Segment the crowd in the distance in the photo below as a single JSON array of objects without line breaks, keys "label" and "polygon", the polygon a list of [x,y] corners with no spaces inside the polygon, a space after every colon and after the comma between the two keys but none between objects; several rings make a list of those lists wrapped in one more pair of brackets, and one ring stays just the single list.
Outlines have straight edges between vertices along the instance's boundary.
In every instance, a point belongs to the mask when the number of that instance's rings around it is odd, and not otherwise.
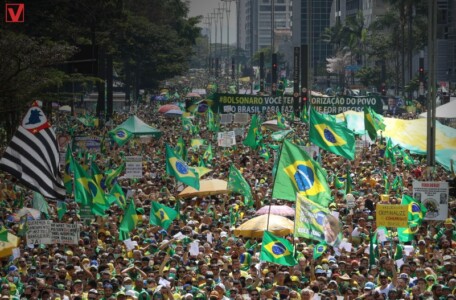
[{"label": "crowd in the distance", "polygon": [[[296,247],[297,266],[289,267],[259,261],[261,239],[251,239],[233,235],[233,228],[253,217],[256,210],[271,203],[291,206],[295,203],[272,199],[274,150],[270,147],[271,159],[265,161],[258,152],[242,145],[242,137],[238,137],[236,146],[229,148],[218,147],[215,134],[207,130],[205,115],[196,115],[194,123],[199,125],[199,133],[192,134],[183,130],[180,118],[167,118],[157,112],[158,102],[153,102],[140,106],[136,114],[140,119],[163,132],[162,137],[143,143],[139,140],[133,140],[121,148],[106,138],[107,153],[96,152],[93,159],[102,171],[119,166],[126,155],[143,155],[143,178],[136,180],[119,178],[118,182],[123,188],[131,190],[139,218],[137,228],[129,235],[138,245],[130,251],[119,238],[119,224],[124,212],[119,206],[112,205],[104,218],[98,217],[88,223],[83,223],[78,245],[28,245],[25,238],[21,237],[19,257],[2,257],[1,262],[1,299],[86,300],[100,300],[199,299],[203,300],[278,299],[306,300],[311,299],[333,300],[338,299],[392,299],[456,299],[456,265],[454,216],[456,211],[455,199],[450,197],[448,218],[444,221],[425,221],[416,231],[411,252],[404,252],[400,264],[395,256],[399,242],[394,228],[389,232],[388,239],[378,244],[379,256],[373,265],[369,263],[368,253],[370,234],[376,230],[375,207],[385,192],[384,173],[391,184],[397,175],[402,177],[403,186],[389,191],[388,203],[399,204],[402,194],[412,195],[412,180],[425,180],[425,162],[421,156],[414,156],[414,166],[406,166],[399,156],[395,165],[383,157],[385,140],[381,140],[357,153],[354,162],[321,150],[319,161],[326,170],[334,201],[328,208],[338,211],[345,239],[353,245],[351,251],[336,251],[330,247],[319,259],[313,260],[314,241],[286,236]],[[247,205],[241,195],[229,194],[181,199],[176,198],[183,186],[165,172],[165,143],[175,146],[180,136],[187,142],[189,166],[197,166],[205,148],[192,149],[189,142],[193,138],[201,138],[212,144],[214,158],[206,164],[213,171],[204,177],[227,180],[229,167],[233,163],[252,187],[253,205]],[[4,226],[12,233],[18,235],[19,223],[10,217],[22,206],[30,207],[31,193],[20,185],[8,174],[0,173],[0,217]],[[179,217],[167,230],[148,224],[152,200],[179,210]],[[71,126],[75,135],[103,136],[109,128],[96,128],[86,127],[67,116],[59,115],[59,121],[53,124],[59,134],[65,134]],[[289,138],[298,144],[307,145],[307,125],[296,120],[290,123],[295,131]],[[76,223],[80,221],[79,207],[69,195],[67,212],[60,222]],[[334,175],[344,180],[348,166],[353,184],[352,192],[346,195],[344,189],[334,187]],[[451,179],[453,175],[438,166],[432,180],[441,181]],[[199,240],[199,255],[193,256],[189,254],[190,243]],[[49,201],[51,219],[58,221],[56,202]],[[271,131],[263,129],[264,143],[279,144],[270,138]],[[114,114],[113,123],[117,125],[127,118],[128,114]],[[221,131],[244,126],[238,124],[222,125]],[[230,218],[230,209],[240,216],[234,223]],[[88,163],[76,151],[73,156],[81,163]],[[183,239],[173,238],[179,231],[187,237]]]}]

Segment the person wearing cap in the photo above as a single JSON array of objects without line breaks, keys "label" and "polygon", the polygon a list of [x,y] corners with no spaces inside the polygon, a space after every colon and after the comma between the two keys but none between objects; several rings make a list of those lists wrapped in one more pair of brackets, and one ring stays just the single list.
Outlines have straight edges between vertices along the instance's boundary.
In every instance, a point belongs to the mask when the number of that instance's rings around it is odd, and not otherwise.
[{"label": "person wearing cap", "polygon": [[397,281],[397,287],[396,285],[397,290],[407,297],[408,297],[409,293],[409,275],[406,273],[401,273],[398,278]]},{"label": "person wearing cap", "polygon": [[386,296],[388,295],[389,290],[390,290],[396,287],[395,286],[393,282],[389,283],[387,274],[383,272],[379,273],[379,286],[375,288],[375,291]]}]

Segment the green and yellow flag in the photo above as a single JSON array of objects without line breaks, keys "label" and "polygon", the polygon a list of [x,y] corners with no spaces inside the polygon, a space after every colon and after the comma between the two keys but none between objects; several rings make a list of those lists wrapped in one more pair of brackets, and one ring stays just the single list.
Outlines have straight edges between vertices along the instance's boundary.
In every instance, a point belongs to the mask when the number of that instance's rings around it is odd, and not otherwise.
[{"label": "green and yellow flag", "polygon": [[191,186],[197,190],[199,190],[200,186],[199,181],[199,176],[197,172],[194,168],[190,168],[182,159],[177,156],[169,145],[166,145],[166,170],[167,174],[175,177],[179,181]]},{"label": "green and yellow flag", "polygon": [[157,202],[153,201],[150,213],[150,224],[153,225],[159,226],[166,230],[167,230],[177,216],[179,214],[173,209],[168,207]]},{"label": "green and yellow flag", "polygon": [[230,166],[228,179],[227,188],[230,192],[234,193],[238,193],[244,196],[246,200],[245,203],[250,203],[253,198],[251,188],[239,170],[235,168],[235,167],[232,163]]},{"label": "green and yellow flag", "polygon": [[104,211],[109,208],[109,204],[105,198],[104,192],[94,179],[89,176],[80,164],[74,161],[74,169],[75,201],[83,206],[87,205],[91,207],[92,211],[95,215],[104,216]]},{"label": "green and yellow flag", "polygon": [[386,127],[383,121],[383,117],[380,115],[374,112],[371,107],[365,106],[364,107],[364,121],[365,129],[368,133],[368,134],[371,139],[372,140],[376,140],[377,136],[377,131],[380,130],[385,130]]},{"label": "green and yellow flag", "polygon": [[133,199],[131,199],[130,203],[123,217],[118,230],[128,233],[132,232],[136,227],[138,223],[138,217]]},{"label": "green and yellow flag", "polygon": [[259,144],[258,137],[260,129],[259,127],[258,120],[258,116],[256,115],[252,115],[249,130],[247,135],[242,144],[256,150]]},{"label": "green and yellow flag", "polygon": [[133,136],[133,134],[129,131],[123,128],[117,128],[109,132],[109,135],[113,141],[114,141],[120,146],[122,146],[126,144]]},{"label": "green and yellow flag", "polygon": [[203,159],[207,162],[213,159],[213,153],[211,144],[209,144],[206,150],[203,155]]},{"label": "green and yellow flag", "polygon": [[326,242],[320,242],[320,243],[314,246],[313,251],[313,259],[315,260],[322,256],[326,251],[327,250],[327,246]]},{"label": "green and yellow flag", "polygon": [[99,186],[101,187],[101,183],[104,175],[103,174],[98,167],[94,161],[92,161],[91,164],[91,173],[92,177]]},{"label": "green and yellow flag", "polygon": [[283,130],[277,131],[271,134],[271,138],[275,141],[283,141],[283,138],[284,140],[286,136],[292,132],[294,131],[290,129],[291,130]]},{"label": "green and yellow flag", "polygon": [[294,251],[292,244],[287,240],[283,238],[276,236],[270,232],[264,231],[260,256],[260,260],[261,260],[286,266],[296,266],[297,262],[293,255]]},{"label": "green and yellow flag", "polygon": [[280,111],[278,112],[277,113],[277,126],[281,129],[286,129],[286,123],[285,125],[286,121],[285,118]]},{"label": "green and yellow flag", "polygon": [[184,139],[183,139],[181,135],[178,140],[174,150],[176,154],[180,157],[185,161],[187,161],[187,150]]},{"label": "green and yellow flag", "polygon": [[57,211],[58,219],[61,220],[62,220],[64,216],[67,211],[67,206],[66,202],[62,201],[58,201],[57,204]]},{"label": "green and yellow flag", "polygon": [[116,203],[120,208],[125,209],[126,207],[126,197],[120,185],[116,182],[112,188],[107,198],[109,205],[111,205],[114,203]]},{"label": "green and yellow flag", "polygon": [[1,226],[0,231],[0,241],[8,242],[8,230],[5,228],[7,227]]},{"label": "green and yellow flag", "polygon": [[126,166],[125,163],[123,163],[115,169],[111,169],[105,172],[105,187],[109,190],[112,188],[117,179],[120,175],[125,169]]},{"label": "green and yellow flag", "polygon": [[191,146],[193,149],[197,149],[201,146],[205,145],[206,144],[206,140],[202,139],[191,139]]},{"label": "green and yellow flag", "polygon": [[285,139],[282,147],[273,188],[272,198],[281,199],[292,201],[296,201],[296,195],[298,194],[303,196],[314,202],[326,207],[331,203],[331,192],[326,180],[326,173],[317,162],[316,162],[303,150]]},{"label": "green and yellow flag", "polygon": [[312,108],[310,114],[310,122],[309,137],[311,142],[320,147],[328,151],[346,158],[350,160],[354,160],[355,154],[355,139],[354,134],[351,130],[340,124],[330,121]]},{"label": "green and yellow flag", "polygon": [[302,109],[300,113],[300,118],[301,122],[308,123],[309,119],[308,114],[307,106],[308,105],[304,104]]},{"label": "green and yellow flag", "polygon": [[414,227],[419,226],[421,225],[427,212],[427,208],[421,203],[420,203],[412,197],[408,195],[404,194],[402,196],[401,205],[407,205],[408,207],[408,223],[410,227]]},{"label": "green and yellow flag", "polygon": [[184,130],[189,131],[192,129],[193,125],[191,119],[183,116],[182,119],[182,125]]}]

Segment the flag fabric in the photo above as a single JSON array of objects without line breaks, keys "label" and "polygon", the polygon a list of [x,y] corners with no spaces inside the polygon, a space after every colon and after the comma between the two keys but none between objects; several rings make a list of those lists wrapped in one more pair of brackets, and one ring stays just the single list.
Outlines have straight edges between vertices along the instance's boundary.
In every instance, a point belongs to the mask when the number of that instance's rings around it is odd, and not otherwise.
[{"label": "flag fabric", "polygon": [[308,105],[304,104],[302,109],[300,113],[300,118],[301,122],[307,123],[309,120],[307,106]]},{"label": "flag fabric", "polygon": [[72,168],[73,160],[72,151],[70,145],[71,144],[68,144],[65,157],[65,163],[64,170],[63,181],[66,191],[66,193],[71,195],[73,192],[73,183],[72,172],[73,174]]},{"label": "flag fabric", "polygon": [[197,172],[194,168],[190,168],[184,161],[177,156],[169,145],[166,145],[166,170],[167,174],[175,177],[179,181],[190,186],[191,186],[197,190],[199,190],[200,186],[199,180],[199,176]]},{"label": "flag fabric", "polygon": [[296,266],[297,262],[293,255],[294,251],[293,247],[289,241],[283,238],[276,236],[270,232],[264,231],[262,242],[262,246],[260,256],[260,260],[261,260],[286,266]]},{"label": "flag fabric", "polygon": [[191,139],[191,146],[193,149],[197,149],[201,146],[206,144],[206,140],[202,139]]},{"label": "flag fabric", "polygon": [[100,142],[100,151],[102,154],[106,154],[107,153],[106,142],[105,144],[106,138],[106,134],[107,133],[103,134],[103,136]]},{"label": "flag fabric", "polygon": [[397,192],[400,192],[398,191],[402,190],[403,184],[402,176],[398,175],[397,175],[394,180],[391,187],[393,187],[391,188]]},{"label": "flag fabric", "polygon": [[177,144],[174,150],[176,154],[180,157],[185,161],[187,161],[187,151],[184,139],[181,137],[178,138]]},{"label": "flag fabric", "polygon": [[294,237],[301,237],[314,240],[319,242],[323,242],[334,247],[338,246],[343,239],[342,232],[342,225],[338,218],[334,217],[329,209],[318,204],[298,194],[297,195],[295,213],[295,226]]},{"label": "flag fabric", "polygon": [[278,112],[277,113],[277,126],[281,129],[286,129],[286,125],[285,122],[286,122],[285,118],[280,111]]},{"label": "flag fabric", "polygon": [[123,163],[115,169],[109,169],[109,170],[105,172],[105,179],[104,183],[105,187],[109,190],[112,188],[120,174],[124,171],[126,166],[125,163]]},{"label": "flag fabric", "polygon": [[99,186],[101,187],[102,180],[104,175],[103,174],[98,167],[94,161],[92,161],[91,164],[91,173],[92,177]]},{"label": "flag fabric", "polygon": [[8,230],[5,228],[7,227],[1,226],[0,231],[0,241],[8,242]]},{"label": "flag fabric", "polygon": [[269,152],[263,142],[260,143],[259,156],[263,158],[264,158],[266,162],[270,159],[270,155]]},{"label": "flag fabric", "polygon": [[75,198],[76,202],[83,206],[90,206],[93,213],[100,216],[104,216],[104,211],[109,208],[109,203],[106,201],[104,192],[94,179],[90,177],[80,164],[75,161],[73,162],[74,169],[74,176]]},{"label": "flag fabric", "polygon": [[259,127],[258,120],[258,116],[254,114],[251,118],[251,120],[248,133],[243,142],[243,145],[247,146],[255,150],[258,146],[258,139],[257,137],[259,133],[260,128]]},{"label": "flag fabric", "polygon": [[126,144],[134,135],[129,131],[123,128],[117,128],[109,132],[109,135],[113,141],[114,141],[120,146],[122,146]]},{"label": "flag fabric", "polygon": [[389,180],[387,175],[384,171],[383,176],[384,186],[385,194],[389,194],[391,186],[390,188],[390,185]]},{"label": "flag fabric", "polygon": [[38,106],[36,101],[26,114],[22,122],[5,151],[0,161],[0,169],[10,174],[18,179],[18,181],[28,188],[43,195],[45,198],[54,199],[64,199],[66,191],[62,180],[60,176],[59,165],[59,155],[57,142],[55,134],[43,111]]},{"label": "flag fabric", "polygon": [[403,243],[408,242],[410,242],[414,240],[414,232],[409,227],[407,228],[397,228],[398,236],[399,241]]},{"label": "flag fabric", "polygon": [[404,194],[402,196],[401,205],[407,205],[408,207],[408,221],[409,227],[413,227],[420,226],[422,223],[427,212],[427,208],[421,203],[420,203],[412,197],[408,195]]},{"label": "flag fabric", "polygon": [[283,144],[275,177],[273,189],[272,198],[281,199],[292,201],[296,201],[296,194],[301,195],[325,207],[327,207],[331,201],[331,192],[326,180],[326,173],[317,162],[316,162],[304,151],[286,139]]},{"label": "flag fabric", "polygon": [[179,214],[173,209],[168,207],[157,202],[153,201],[150,213],[150,224],[153,225],[159,226],[166,230],[167,230],[177,216]]},{"label": "flag fabric", "polygon": [[207,162],[213,159],[213,153],[211,144],[209,144],[203,155],[203,159]]},{"label": "flag fabric", "polygon": [[230,166],[227,186],[227,190],[228,190],[233,193],[238,193],[242,195],[247,199],[252,199],[252,193],[251,188],[239,170],[232,164]]},{"label": "flag fabric", "polygon": [[67,206],[66,202],[62,201],[58,201],[57,204],[57,211],[58,219],[61,220],[62,220],[64,216],[67,211]]},{"label": "flag fabric", "polygon": [[128,233],[132,232],[135,229],[138,222],[138,217],[133,199],[131,199],[130,203],[123,217],[118,230]]},{"label": "flag fabric", "polygon": [[326,251],[327,250],[327,246],[326,242],[320,242],[320,243],[314,246],[313,251],[313,259],[315,260],[322,256]]},{"label": "flag fabric", "polygon": [[284,140],[286,136],[292,132],[294,131],[290,129],[291,130],[283,130],[277,131],[271,134],[271,138],[275,141],[283,141],[283,138]]},{"label": "flag fabric", "polygon": [[354,160],[355,152],[355,140],[354,133],[343,125],[328,120],[321,114],[316,111],[312,107],[310,114],[310,120],[309,137],[311,142],[320,147],[337,155],[342,156],[350,160]]},{"label": "flag fabric", "polygon": [[396,261],[403,258],[403,246],[401,244],[397,244],[394,255],[394,260]]},{"label": "flag fabric", "polygon": [[338,178],[337,174],[334,174],[333,177],[333,184],[336,189],[340,189],[344,187],[344,183],[340,181],[339,176]]},{"label": "flag fabric", "polygon": [[207,126],[208,130],[213,131],[219,131],[216,129],[218,129],[216,125],[214,114],[210,107],[209,106],[206,113],[207,119]]},{"label": "flag fabric", "polygon": [[377,136],[377,131],[380,130],[385,130],[386,127],[383,121],[383,117],[380,115],[374,112],[371,107],[365,106],[364,107],[364,121],[365,129],[368,133],[368,134],[371,139],[372,140],[376,140]]},{"label": "flag fabric", "polygon": [[49,219],[49,205],[42,195],[40,193],[36,192],[34,192],[33,195],[32,203],[32,207],[37,210],[44,214],[46,217],[46,219]]},{"label": "flag fabric", "polygon": [[116,182],[110,191],[109,195],[107,196],[107,200],[109,204],[110,205],[114,203],[116,203],[120,208],[125,209],[126,207],[126,197],[120,185]]},{"label": "flag fabric", "polygon": [[182,125],[184,130],[189,131],[191,130],[193,126],[192,122],[190,118],[182,117]]},{"label": "flag fabric", "polygon": [[400,149],[400,154],[402,158],[403,162],[406,166],[410,166],[415,164],[413,163],[415,163],[413,159],[404,149]]},{"label": "flag fabric", "polygon": [[396,159],[394,154],[392,142],[390,138],[388,138],[387,141],[385,149],[384,156],[385,158],[389,158],[392,164],[396,164]]}]

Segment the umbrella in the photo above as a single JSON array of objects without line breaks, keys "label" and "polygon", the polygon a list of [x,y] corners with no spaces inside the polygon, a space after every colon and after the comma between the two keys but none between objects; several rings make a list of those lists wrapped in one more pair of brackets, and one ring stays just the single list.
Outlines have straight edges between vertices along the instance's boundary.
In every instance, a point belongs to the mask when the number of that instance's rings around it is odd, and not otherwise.
[{"label": "umbrella", "polygon": [[7,257],[11,255],[12,255],[13,249],[17,247],[19,247],[18,246],[20,239],[16,236],[10,233],[8,233],[8,240],[7,242],[3,241],[0,241],[0,258]]},{"label": "umbrella", "polygon": [[197,190],[190,186],[184,189],[178,196],[180,198],[189,198],[197,196],[202,196],[222,194],[228,194],[229,192],[227,189],[227,182],[223,180],[215,179],[210,179],[206,180],[200,180],[200,190]]},{"label": "umbrella", "polygon": [[[270,120],[262,123],[261,126],[262,126],[273,131],[284,130],[284,129],[278,127],[276,118],[275,120]],[[287,122],[286,124],[285,122],[286,129],[289,129],[290,127]]]},{"label": "umbrella", "polygon": [[201,97],[198,93],[190,92],[191,93],[187,93],[186,97],[189,98],[201,98]]},{"label": "umbrella", "polygon": [[268,214],[269,212],[274,215],[285,216],[295,216],[295,209],[285,205],[273,205],[269,206],[269,205],[261,208],[257,211],[254,213],[257,215],[261,215]]},{"label": "umbrella", "polygon": [[284,236],[290,234],[294,232],[294,222],[282,216],[273,215],[269,215],[269,228],[267,227],[268,219],[268,215],[267,214],[258,216],[247,221],[239,226],[233,231],[236,236],[251,237],[262,237],[264,231],[268,228],[268,231],[276,235],[280,236]]},{"label": "umbrella", "polygon": [[159,113],[165,113],[170,110],[179,110],[181,109],[177,106],[172,104],[168,104],[161,106],[158,110]]},{"label": "umbrella", "polygon": [[63,105],[65,106],[61,106],[59,109],[59,111],[71,112],[71,106],[67,105]]},{"label": "umbrella", "polygon": [[171,117],[178,117],[182,116],[183,112],[179,109],[173,109],[166,111],[164,114],[164,116]]}]

